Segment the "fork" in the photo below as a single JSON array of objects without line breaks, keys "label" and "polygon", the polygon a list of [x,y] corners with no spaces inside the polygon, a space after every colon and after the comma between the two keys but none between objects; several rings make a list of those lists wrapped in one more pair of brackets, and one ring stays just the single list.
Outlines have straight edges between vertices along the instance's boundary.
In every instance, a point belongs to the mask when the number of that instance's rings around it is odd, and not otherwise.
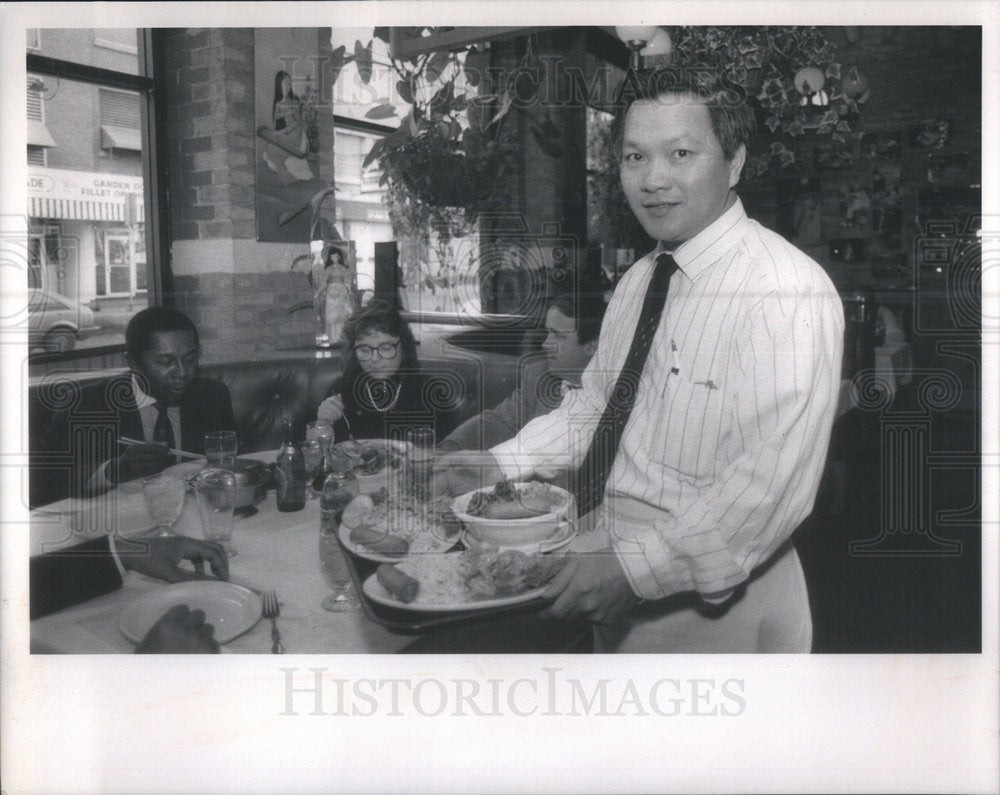
[{"label": "fork", "polygon": [[270,619],[272,626],[272,637],[273,643],[271,651],[274,654],[284,654],[284,649],[280,641],[280,634],[277,627],[276,620],[280,613],[280,608],[277,596],[275,590],[267,590],[262,594],[263,604],[263,609],[262,613],[263,617]]}]

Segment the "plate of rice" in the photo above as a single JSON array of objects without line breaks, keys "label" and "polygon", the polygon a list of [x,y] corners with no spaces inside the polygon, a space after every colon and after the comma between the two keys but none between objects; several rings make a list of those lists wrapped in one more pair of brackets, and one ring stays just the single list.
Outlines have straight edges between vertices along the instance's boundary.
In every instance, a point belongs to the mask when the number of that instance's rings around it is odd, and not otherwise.
[{"label": "plate of rice", "polygon": [[412,601],[404,602],[384,585],[376,572],[363,583],[362,590],[370,599],[385,606],[425,613],[468,611],[527,603],[539,598],[544,591],[547,583],[561,567],[565,558],[549,555],[530,555],[514,550],[481,552],[472,550],[461,553],[416,556],[395,564],[395,569],[420,584]]}]

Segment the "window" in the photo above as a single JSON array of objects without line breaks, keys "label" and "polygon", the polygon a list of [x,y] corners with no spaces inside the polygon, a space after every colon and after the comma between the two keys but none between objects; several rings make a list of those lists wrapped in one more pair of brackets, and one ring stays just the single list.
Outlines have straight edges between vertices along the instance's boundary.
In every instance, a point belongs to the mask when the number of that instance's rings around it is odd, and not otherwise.
[{"label": "window", "polygon": [[101,148],[106,150],[117,149],[141,152],[140,119],[140,97],[134,93],[102,89],[99,94],[100,110]]},{"label": "window", "polygon": [[40,375],[63,360],[82,358],[90,350],[122,350],[124,323],[157,292],[153,278],[157,269],[156,226],[146,220],[148,158],[141,120],[152,97],[153,79],[143,71],[147,59],[138,55],[150,45],[152,35],[133,29],[45,29],[33,37],[38,49],[33,51],[29,34],[27,55],[28,187],[29,232],[26,283],[47,296],[46,302],[63,302],[64,311],[87,317],[71,341],[59,339],[59,347],[47,347],[47,336],[42,332],[55,309],[38,301],[28,307],[30,375]]}]

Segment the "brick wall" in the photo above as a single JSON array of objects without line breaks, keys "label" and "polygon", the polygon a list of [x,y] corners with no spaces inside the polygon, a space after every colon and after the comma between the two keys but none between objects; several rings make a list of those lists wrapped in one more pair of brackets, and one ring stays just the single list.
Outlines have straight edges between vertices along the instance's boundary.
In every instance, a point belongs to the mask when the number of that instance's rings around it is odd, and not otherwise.
[{"label": "brick wall", "polygon": [[[306,238],[294,243],[257,242],[255,206],[254,29],[248,28],[170,30],[164,38],[164,65],[165,121],[171,246],[166,301],[189,313],[200,329],[205,360],[212,361],[253,357],[272,351],[313,345],[312,310],[289,312],[295,305],[311,300],[311,289],[301,265],[296,273],[289,270],[295,257],[309,252]],[[321,149],[331,154],[321,160],[321,179],[332,184],[333,118],[320,113]],[[316,29],[319,49],[329,46],[329,36]]]}]

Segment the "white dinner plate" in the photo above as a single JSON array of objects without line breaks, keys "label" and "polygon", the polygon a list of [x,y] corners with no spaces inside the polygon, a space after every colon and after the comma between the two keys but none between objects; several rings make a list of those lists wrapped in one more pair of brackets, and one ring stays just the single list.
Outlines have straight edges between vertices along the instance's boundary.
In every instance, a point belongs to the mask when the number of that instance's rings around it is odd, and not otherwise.
[{"label": "white dinner plate", "polygon": [[449,604],[424,604],[404,603],[393,597],[377,579],[377,574],[373,574],[362,583],[363,593],[374,601],[386,606],[418,613],[443,613],[467,611],[510,606],[532,601],[541,595],[546,588],[541,587],[517,595]]},{"label": "white dinner plate", "polygon": [[244,587],[216,580],[198,580],[167,585],[146,593],[128,605],[123,612],[120,621],[120,630],[129,640],[138,644],[157,620],[170,608],[179,604],[186,604],[191,610],[200,609],[205,613],[206,621],[215,627],[214,639],[221,643],[226,643],[251,629],[261,619],[262,607],[260,596]]},{"label": "white dinner plate", "polygon": [[[338,528],[338,537],[343,545],[357,556],[370,561],[380,563],[398,563],[408,558],[409,554],[401,556],[389,556],[381,554],[361,544],[355,542],[350,539],[350,530],[342,523]],[[432,538],[428,543],[429,547],[418,554],[437,554],[446,552],[455,546],[460,541],[460,535],[456,534],[450,538],[440,537],[432,533]]]}]

